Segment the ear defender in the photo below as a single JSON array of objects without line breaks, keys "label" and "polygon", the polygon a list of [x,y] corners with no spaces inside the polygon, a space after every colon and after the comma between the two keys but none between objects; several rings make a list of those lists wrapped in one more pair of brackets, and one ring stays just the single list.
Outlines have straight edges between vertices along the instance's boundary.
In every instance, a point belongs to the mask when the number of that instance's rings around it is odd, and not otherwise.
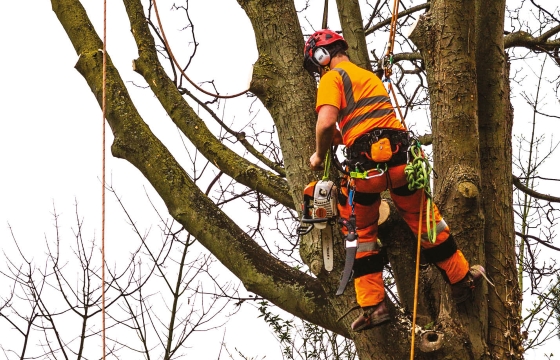
[{"label": "ear defender", "polygon": [[313,55],[314,61],[320,66],[327,66],[330,62],[331,59],[330,54],[326,49],[322,47],[318,47],[314,52]]}]

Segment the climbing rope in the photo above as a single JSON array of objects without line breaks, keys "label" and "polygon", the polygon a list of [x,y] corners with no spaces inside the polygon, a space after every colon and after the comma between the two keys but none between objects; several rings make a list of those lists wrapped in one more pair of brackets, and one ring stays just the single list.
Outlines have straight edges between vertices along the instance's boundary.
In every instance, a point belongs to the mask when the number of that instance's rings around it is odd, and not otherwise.
[{"label": "climbing rope", "polygon": [[412,329],[411,338],[411,343],[410,360],[414,360],[414,352],[416,321],[417,312],[418,296],[419,273],[420,271],[420,258],[421,244],[422,216],[423,214],[422,209],[422,205],[424,201],[425,192],[423,191],[421,194],[421,203],[419,219],[418,226],[416,262],[415,275],[414,300],[413,307]]},{"label": "climbing rope", "polygon": [[422,235],[423,209],[425,201],[426,203],[426,226],[428,239],[433,244],[436,240],[436,229],[435,214],[430,187],[430,175],[432,168],[429,162],[424,155],[419,141],[415,139],[415,143],[410,148],[410,152],[414,158],[405,168],[405,174],[407,179],[409,191],[420,190],[421,192],[417,238],[417,246],[415,280],[412,329],[411,342],[411,360],[414,358],[415,331],[416,325],[416,318],[418,298],[418,290],[420,266],[420,258]]},{"label": "climbing rope", "polygon": [[382,60],[382,67],[384,71],[384,82],[388,82],[388,92],[392,97],[396,108],[399,114],[400,120],[404,128],[407,129],[403,114],[402,114],[391,80],[392,70],[392,66],[394,62],[394,54],[393,52],[395,40],[398,15],[399,0],[394,0],[390,27],[389,38],[386,52]]},{"label": "climbing rope", "polygon": [[392,58],[393,53],[393,49],[395,40],[396,32],[396,28],[398,16],[399,0],[394,0],[393,2],[393,6],[391,22],[390,28],[389,41],[389,45],[387,48],[386,56],[391,56]]},{"label": "climbing rope", "polygon": [[[424,155],[421,148],[421,144],[416,139],[416,144],[410,147],[410,151],[414,159],[405,167],[405,173],[407,180],[409,190],[423,190],[427,197],[426,206],[426,226],[428,239],[433,244],[436,240],[436,224],[434,206],[430,186],[430,173],[432,172],[432,168],[429,162]],[[423,206],[423,200],[420,205]]]},{"label": "climbing rope", "polygon": [[101,215],[101,267],[102,271],[101,278],[101,283],[102,302],[101,306],[102,320],[102,359],[105,360],[106,356],[106,340],[105,309],[105,160],[106,147],[105,140],[105,133],[106,105],[107,61],[106,36],[107,14],[107,1],[104,0],[103,11],[103,49],[102,80],[102,173],[101,186],[102,184],[101,197],[102,206]]},{"label": "climbing rope", "polygon": [[248,89],[243,91],[236,94],[230,95],[220,95],[209,92],[203,89],[197,85],[188,77],[179,64],[172,52],[171,48],[167,39],[160,19],[156,0],[151,0],[153,1],[154,9],[156,17],[161,33],[165,46],[170,57],[180,72],[190,84],[194,86],[198,90],[207,95],[219,98],[225,99],[237,97],[246,93],[250,90]]}]

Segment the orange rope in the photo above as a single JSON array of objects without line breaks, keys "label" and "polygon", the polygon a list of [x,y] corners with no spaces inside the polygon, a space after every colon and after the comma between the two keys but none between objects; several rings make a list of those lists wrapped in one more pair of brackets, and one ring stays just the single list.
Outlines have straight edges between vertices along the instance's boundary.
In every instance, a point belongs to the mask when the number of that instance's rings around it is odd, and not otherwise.
[{"label": "orange rope", "polygon": [[160,19],[158,10],[156,0],[152,0],[153,2],[155,14],[157,19],[165,46],[172,60],[177,67],[180,72],[190,84],[194,86],[198,90],[208,95],[218,98],[224,98],[222,99],[233,98],[242,95],[249,91],[249,89],[243,91],[239,93],[232,95],[220,95],[214,94],[203,89],[194,83],[185,73],[182,69],[172,52],[168,42]]},{"label": "orange rope", "polygon": [[[390,78],[392,74],[392,61],[393,51],[396,33],[396,29],[398,14],[399,0],[394,0],[393,5],[392,15],[390,28],[389,41],[384,61],[389,61],[390,63],[385,68],[385,77],[389,80],[388,83],[389,93],[391,93],[400,117],[402,124],[406,130],[406,125],[394,90]],[[411,342],[410,359],[414,359],[415,337],[416,320],[417,312],[418,294],[420,254],[421,250],[422,221],[424,204],[424,190],[421,190],[422,194],[420,204],[420,209],[418,231],[417,237],[418,237],[417,245],[416,264],[415,278],[414,299],[413,310],[412,327]]]},{"label": "orange rope", "polygon": [[102,185],[102,194],[101,196],[102,200],[101,223],[101,247],[102,269],[101,281],[102,303],[101,309],[102,315],[102,359],[105,360],[106,356],[105,313],[105,154],[106,150],[105,137],[106,102],[106,89],[107,67],[106,31],[107,17],[106,15],[107,11],[107,1],[104,0],[103,25],[103,51],[102,100],[102,179],[101,181]]},{"label": "orange rope", "polygon": [[404,120],[403,114],[402,114],[400,106],[399,106],[395,91],[394,90],[391,82],[390,81],[388,82],[389,92],[390,92],[392,96],[396,106],[395,106],[399,114],[400,119],[402,124],[405,129],[406,131],[407,129],[406,124]]},{"label": "orange rope", "polygon": [[415,276],[414,301],[413,308],[412,333],[411,338],[411,344],[410,359],[412,360],[414,357],[415,331],[417,310],[418,296],[419,272],[420,271],[419,266],[420,262],[421,242],[422,226],[422,222],[424,203],[424,191],[422,188],[422,194],[420,204],[420,209],[417,242],[416,267]]},{"label": "orange rope", "polygon": [[394,0],[393,5],[392,15],[390,29],[389,40],[389,44],[387,50],[386,55],[389,56],[393,54],[393,50],[396,33],[396,27],[398,16],[399,0]]},{"label": "orange rope", "polygon": [[[383,64],[385,77],[388,81],[388,91],[392,96],[398,112],[400,117],[400,120],[406,131],[407,127],[402,113],[394,90],[392,84],[390,80],[392,73],[392,60],[394,44],[395,40],[398,15],[399,0],[394,0],[391,20],[389,38],[387,49],[386,53],[383,60]],[[386,64],[387,61],[390,64]]]}]

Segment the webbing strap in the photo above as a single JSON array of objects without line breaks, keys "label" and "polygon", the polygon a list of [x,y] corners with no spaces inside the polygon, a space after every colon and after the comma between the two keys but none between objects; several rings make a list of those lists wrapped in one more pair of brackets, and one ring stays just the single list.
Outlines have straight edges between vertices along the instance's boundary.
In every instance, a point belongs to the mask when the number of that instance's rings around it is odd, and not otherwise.
[{"label": "webbing strap", "polygon": [[325,160],[324,173],[322,179],[324,181],[329,179],[329,175],[331,163],[331,150],[329,149],[326,154]]}]

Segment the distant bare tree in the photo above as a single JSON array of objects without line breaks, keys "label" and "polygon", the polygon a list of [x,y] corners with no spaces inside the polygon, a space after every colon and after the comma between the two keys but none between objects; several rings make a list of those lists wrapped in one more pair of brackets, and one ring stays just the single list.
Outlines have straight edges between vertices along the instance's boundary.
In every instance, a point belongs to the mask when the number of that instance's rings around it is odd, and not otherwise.
[{"label": "distant bare tree", "polygon": [[[186,342],[193,332],[206,330],[221,326],[224,320],[215,320],[237,291],[229,284],[220,284],[209,272],[213,260],[190,250],[193,243],[190,235],[173,221],[161,219],[160,240],[154,240],[148,231],[143,235],[119,199],[115,196],[121,205],[139,243],[128,257],[122,253],[115,264],[106,264],[109,276],[106,280],[106,325],[108,354],[116,358],[128,358],[139,355],[144,358],[176,359],[184,354]],[[14,285],[3,299],[0,315],[19,336],[18,342],[1,344],[7,358],[86,359],[96,357],[101,331],[101,290],[99,245],[93,240],[84,239],[83,224],[76,205],[76,223],[73,245],[68,244],[61,234],[58,213],[54,210],[55,239],[46,241],[47,250],[45,263],[39,266],[25,255],[25,250],[19,249],[19,257],[5,256],[8,266],[1,274],[5,279],[11,280]],[[13,240],[17,247],[18,241],[14,235]],[[128,235],[123,241],[132,241]]]}]

